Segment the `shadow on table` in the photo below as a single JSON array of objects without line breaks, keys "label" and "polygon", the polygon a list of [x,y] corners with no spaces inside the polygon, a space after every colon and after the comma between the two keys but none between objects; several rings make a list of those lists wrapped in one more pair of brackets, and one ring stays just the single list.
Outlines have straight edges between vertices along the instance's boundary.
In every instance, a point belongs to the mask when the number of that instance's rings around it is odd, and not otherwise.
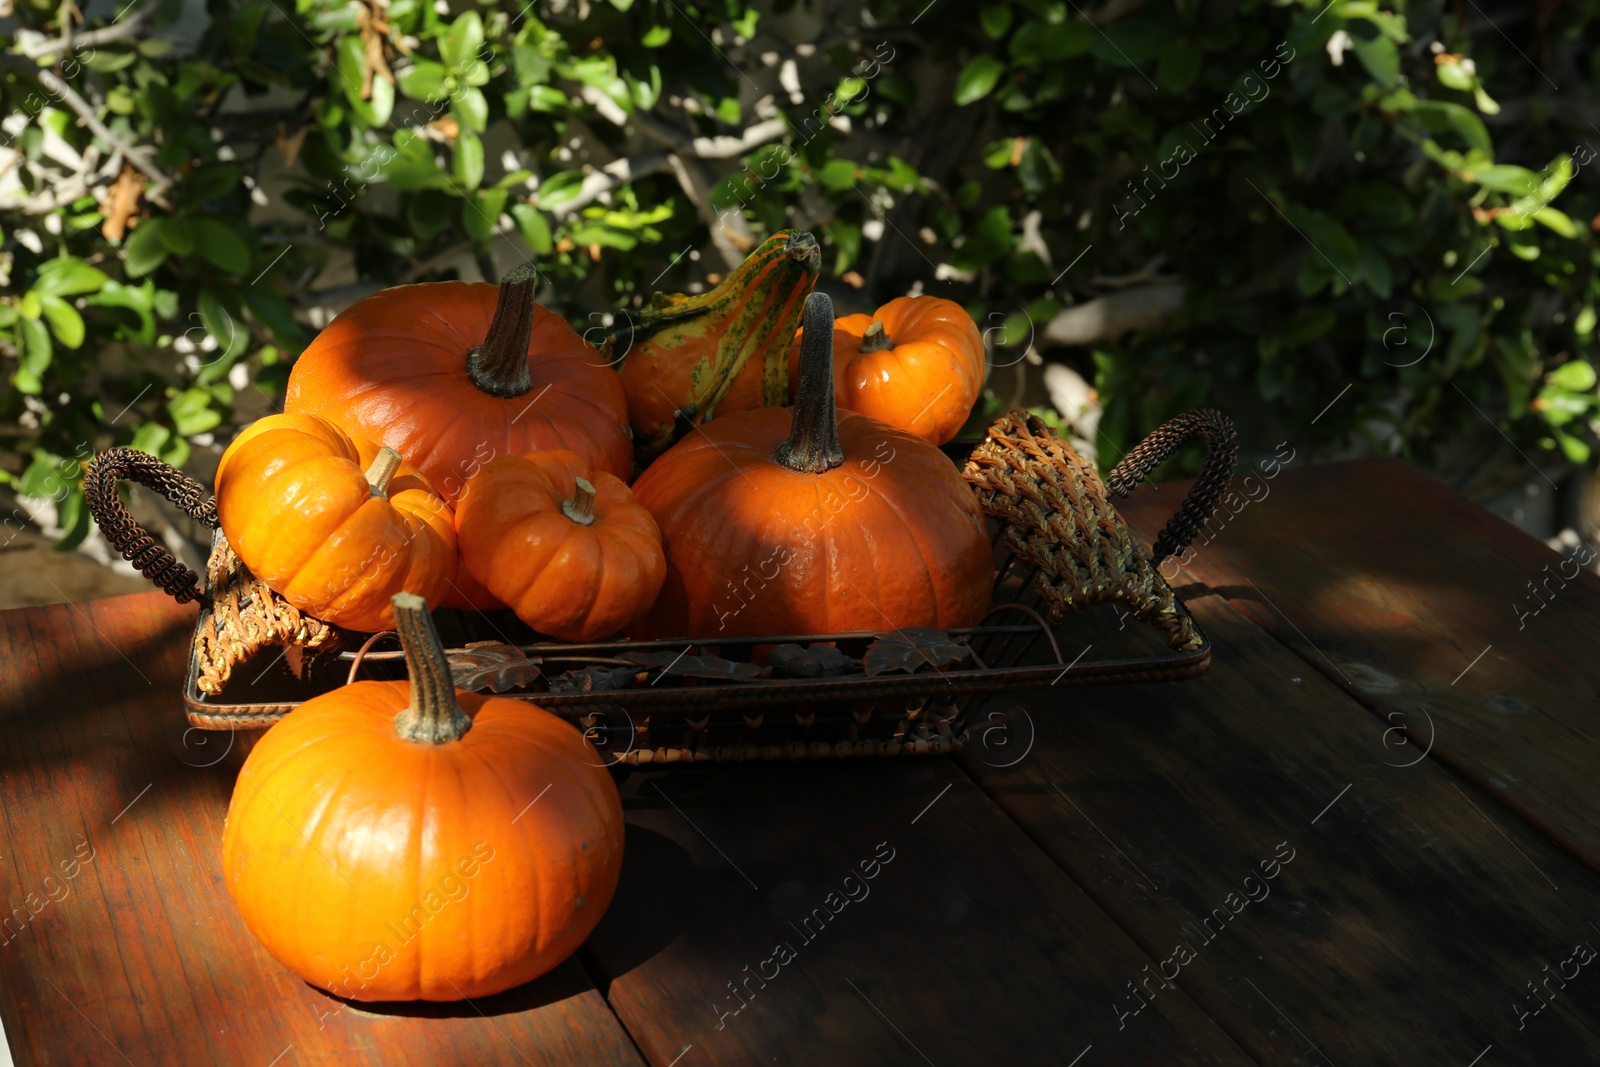
[{"label": "shadow on table", "polygon": [[682,901],[677,897],[699,884],[691,855],[671,838],[642,826],[626,825],[623,867],[617,891],[602,921],[578,954],[603,994],[610,984],[651,960],[683,932]]},{"label": "shadow on table", "polygon": [[542,977],[495,995],[459,1001],[412,1001],[366,1002],[343,999],[311,985],[317,995],[329,1001],[337,1001],[356,1014],[418,1018],[464,1018],[493,1017],[538,1009],[591,991],[593,987],[581,967],[570,959]]}]

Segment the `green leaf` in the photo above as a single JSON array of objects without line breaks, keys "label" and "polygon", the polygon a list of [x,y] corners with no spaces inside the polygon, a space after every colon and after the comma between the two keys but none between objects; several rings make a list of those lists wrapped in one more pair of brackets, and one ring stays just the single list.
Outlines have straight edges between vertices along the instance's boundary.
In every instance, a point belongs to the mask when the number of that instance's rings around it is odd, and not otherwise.
[{"label": "green leaf", "polygon": [[41,296],[43,315],[57,341],[68,349],[76,349],[82,345],[85,335],[85,324],[77,310],[58,296]]},{"label": "green leaf", "polygon": [[482,241],[489,238],[496,223],[505,206],[508,195],[505,190],[491,189],[482,189],[473,196],[463,201],[462,214],[462,224],[468,236],[475,240]]},{"label": "green leaf", "polygon": [[453,113],[462,126],[476,133],[482,133],[487,126],[489,111],[487,99],[479,89],[466,87],[455,98]]},{"label": "green leaf", "polygon": [[1536,188],[1538,179],[1534,172],[1519,166],[1500,164],[1464,172],[1462,176],[1467,180],[1497,191],[1519,196],[1527,194]]},{"label": "green leaf", "polygon": [[1569,239],[1578,237],[1579,230],[1575,223],[1565,213],[1550,207],[1543,207],[1533,212],[1532,217],[1535,221],[1543,224],[1560,235]]},{"label": "green leaf", "polygon": [[982,6],[979,11],[979,20],[987,36],[996,40],[1002,37],[1011,26],[1012,12],[1009,3],[990,3]]},{"label": "green leaf", "polygon": [[477,58],[484,41],[482,20],[476,11],[468,11],[457,18],[439,44],[441,57],[449,68],[460,70]]},{"label": "green leaf", "polygon": [[443,64],[427,60],[419,60],[396,77],[399,87],[406,96],[419,101],[430,101],[442,98],[445,94],[444,86],[448,71]]},{"label": "green leaf", "polygon": [[14,379],[17,389],[24,394],[37,395],[42,392],[43,377],[51,362],[53,353],[49,331],[44,323],[36,319],[23,319],[19,325],[22,353],[17,372]]},{"label": "green leaf", "polygon": [[237,275],[243,275],[249,272],[252,258],[249,246],[233,229],[218,219],[209,217],[195,217],[191,222],[199,252],[207,260],[221,269]]},{"label": "green leaf", "polygon": [[1461,105],[1443,101],[1419,101],[1409,113],[1428,129],[1439,134],[1453,132],[1470,148],[1474,148],[1492,157],[1493,148],[1487,129],[1478,115]]},{"label": "green leaf", "polygon": [[198,387],[192,387],[180,393],[169,402],[168,409],[175,431],[179,436],[188,437],[213,429],[222,422],[222,417],[220,413],[210,408],[212,397],[208,390]]},{"label": "green leaf", "polygon": [[195,251],[195,232],[190,218],[185,216],[174,216],[164,219],[158,233],[160,241],[169,252],[185,257]]},{"label": "green leaf", "polygon": [[643,47],[650,49],[658,49],[667,44],[672,36],[672,31],[668,27],[661,25],[656,25],[647,30],[641,38],[640,42]]},{"label": "green leaf", "polygon": [[243,174],[239,167],[231,163],[223,163],[195,168],[179,182],[178,198],[187,204],[196,204],[225,196],[233,190]]},{"label": "green leaf", "polygon": [[1398,48],[1395,41],[1386,36],[1378,36],[1371,39],[1363,39],[1358,36],[1352,36],[1352,49],[1375,82],[1386,87],[1392,85],[1398,76],[1400,60]]},{"label": "green leaf", "polygon": [[38,278],[33,287],[42,296],[68,296],[94,292],[102,288],[108,281],[107,276],[101,271],[72,256],[64,256],[47,262],[40,267]]},{"label": "green leaf", "polygon": [[1549,375],[1548,383],[1560,389],[1574,393],[1587,393],[1595,388],[1597,381],[1596,371],[1590,363],[1581,359],[1574,359],[1558,367]]},{"label": "green leaf", "polygon": [[456,181],[468,192],[476,190],[481,183],[483,177],[485,164],[483,143],[477,134],[464,129],[459,134],[454,147],[453,170]]},{"label": "green leaf", "polygon": [[1470,93],[1476,84],[1476,79],[1474,75],[1468,72],[1462,64],[1454,62],[1439,64],[1435,72],[1439,82],[1447,88]]},{"label": "green leaf", "polygon": [[554,247],[549,225],[542,212],[527,203],[518,203],[511,205],[509,212],[517,224],[519,232],[536,256],[548,256]]},{"label": "green leaf", "polygon": [[976,102],[989,94],[994,88],[1004,70],[1004,64],[993,55],[983,54],[970,60],[958,75],[954,95],[955,104],[963,106]]},{"label": "green leaf", "polygon": [[1158,57],[1157,80],[1162,87],[1175,92],[1186,92],[1200,74],[1203,57],[1201,49],[1191,44],[1176,42],[1162,49]]}]

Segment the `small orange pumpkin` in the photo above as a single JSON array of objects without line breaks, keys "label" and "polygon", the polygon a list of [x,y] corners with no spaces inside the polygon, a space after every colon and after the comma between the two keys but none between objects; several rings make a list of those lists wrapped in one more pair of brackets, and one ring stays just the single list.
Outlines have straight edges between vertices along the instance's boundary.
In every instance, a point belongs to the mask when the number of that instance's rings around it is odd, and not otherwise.
[{"label": "small orange pumpkin", "polygon": [[453,281],[393,287],[362,301],[335,317],[294,363],[286,392],[285,411],[322,415],[353,432],[394,448],[426,476],[446,500],[453,503],[468,477],[492,458],[540,449],[572,449],[597,466],[627,479],[632,473],[632,448],[621,381],[596,350],[581,339],[562,318],[533,301],[539,275],[531,266],[512,269],[501,286]]},{"label": "small orange pumpkin", "polygon": [[403,463],[396,451],[353,436],[324,419],[300,414],[279,414],[260,419],[236,437],[219,462],[215,484],[219,519],[230,546],[249,570],[298,609],[326,622],[363,632],[391,628],[390,597],[409,588],[438,599],[456,577],[457,553],[452,511],[415,469]]},{"label": "small orange pumpkin", "polygon": [[636,503],[628,487],[608,472],[596,472],[574,452],[553,451],[497,458],[470,480],[457,504],[456,517],[461,557],[466,568],[492,595],[505,601],[525,623],[544,634],[572,641],[587,641],[614,634],[652,604],[666,575],[658,527],[648,511]]},{"label": "small orange pumpkin", "polygon": [[[985,379],[985,351],[982,336],[964,308],[953,301],[927,296],[895,298],[872,313],[843,316],[833,324],[836,402],[842,407],[907,430],[938,446],[953,438],[970,415]],[[800,344],[791,349],[791,390],[798,380]]]},{"label": "small orange pumpkin", "polygon": [[836,411],[832,387],[832,304],[825,294],[813,293],[805,308],[806,334],[794,409],[766,408],[725,415],[701,427],[646,469],[634,485],[635,498],[655,515],[667,549],[668,575],[656,605],[629,633],[644,637],[777,634],[977,625],[987,610],[991,593],[992,557],[979,505],[950,460],[925,440],[867,416]]},{"label": "small orange pumpkin", "polygon": [[450,1001],[491,995],[543,975],[572,953],[592,931],[613,897],[621,867],[625,828],[618,792],[599,755],[578,730],[533,704],[454,690],[445,656],[421,598],[402,592],[392,606],[411,681],[361,681],[307,701],[271,728],[252,750],[238,777],[226,819],[222,854],[224,879],[246,925],[278,961],[307,981],[342,997],[363,1001],[417,1000]]}]

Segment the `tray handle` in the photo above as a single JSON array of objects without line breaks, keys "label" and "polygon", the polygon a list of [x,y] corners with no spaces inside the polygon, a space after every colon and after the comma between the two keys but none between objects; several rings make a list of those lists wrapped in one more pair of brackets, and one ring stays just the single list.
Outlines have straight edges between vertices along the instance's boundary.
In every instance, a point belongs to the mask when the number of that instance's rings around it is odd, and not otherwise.
[{"label": "tray handle", "polygon": [[1201,472],[1175,514],[1167,523],[1152,545],[1151,565],[1159,565],[1166,557],[1183,552],[1213,515],[1227,489],[1237,457],[1238,447],[1236,431],[1230,419],[1216,409],[1202,408],[1174,417],[1159,427],[1128,452],[1106,477],[1106,487],[1120,498],[1124,498],[1157,467],[1195,437],[1202,437],[1207,443],[1208,453]]},{"label": "tray handle", "polygon": [[108,543],[148,579],[181,604],[200,599],[200,576],[186,567],[135,521],[120,499],[118,483],[124,479],[151,488],[196,521],[214,530],[219,524],[215,499],[207,496],[205,488],[178,469],[144,452],[119,446],[98,454],[88,465],[83,486],[87,507]]}]

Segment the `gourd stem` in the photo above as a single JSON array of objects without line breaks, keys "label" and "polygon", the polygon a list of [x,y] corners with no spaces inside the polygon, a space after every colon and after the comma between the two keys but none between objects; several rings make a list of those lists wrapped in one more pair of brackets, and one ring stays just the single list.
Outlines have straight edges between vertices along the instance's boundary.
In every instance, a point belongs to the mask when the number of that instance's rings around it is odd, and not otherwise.
[{"label": "gourd stem", "polygon": [[483,392],[502,398],[514,398],[526,393],[533,387],[528,361],[528,354],[536,305],[535,296],[538,283],[537,269],[531,263],[517,266],[508,271],[499,286],[495,311],[484,342],[468,352],[467,367],[469,379]]},{"label": "gourd stem", "polygon": [[874,319],[863,334],[863,338],[859,348],[859,352],[866,354],[895,347],[895,342],[888,336],[881,320]]},{"label": "gourd stem", "polygon": [[593,524],[596,517],[593,510],[596,491],[592,483],[584,478],[578,476],[575,480],[576,492],[574,498],[564,501],[561,506],[562,513],[574,522],[585,526]]},{"label": "gourd stem", "polygon": [[804,310],[798,381],[792,413],[791,434],[774,453],[775,461],[798,473],[821,473],[843,464],[844,456],[839,442],[833,376],[833,335],[834,315],[832,301],[825,293],[813,292],[807,299]]},{"label": "gourd stem", "polygon": [[423,598],[414,594],[401,592],[391,598],[396,628],[403,649],[410,682],[410,704],[395,717],[395,732],[404,739],[419,743],[445,743],[457,740],[471,727],[471,721],[457,703],[449,664]]},{"label": "gourd stem", "polygon": [[392,448],[384,445],[364,474],[369,485],[373,496],[386,497],[388,485],[401,463],[402,458],[398,452]]}]

